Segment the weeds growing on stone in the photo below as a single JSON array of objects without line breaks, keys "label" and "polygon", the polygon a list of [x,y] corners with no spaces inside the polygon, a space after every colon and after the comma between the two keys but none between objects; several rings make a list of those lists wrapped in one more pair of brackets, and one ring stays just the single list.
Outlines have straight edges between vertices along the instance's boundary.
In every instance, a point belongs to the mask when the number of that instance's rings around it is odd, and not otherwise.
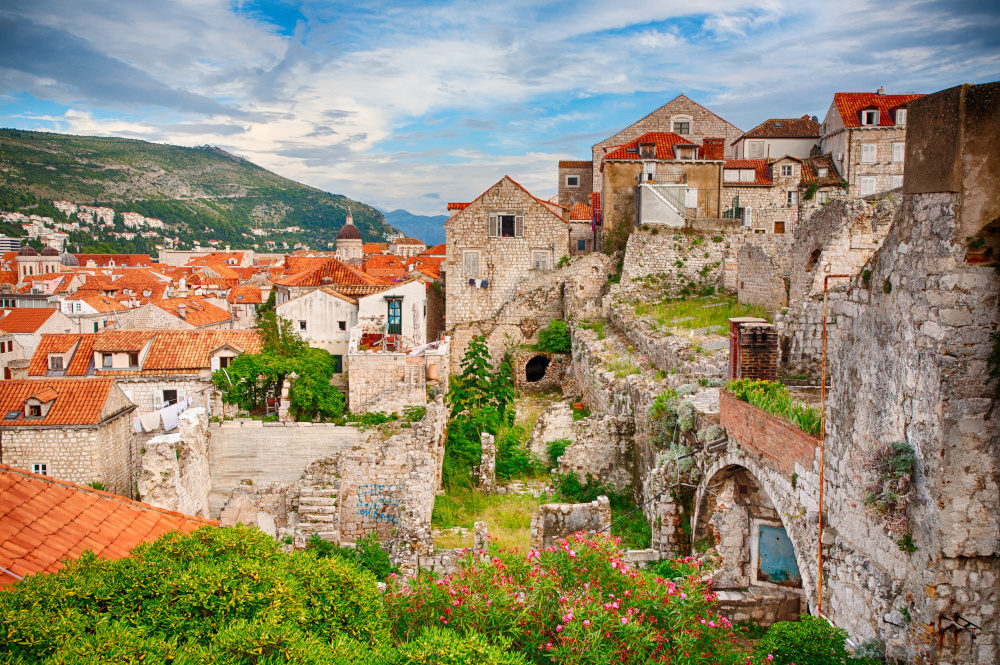
[{"label": "weeds growing on stone", "polygon": [[767,312],[763,307],[739,304],[735,298],[723,296],[711,296],[707,297],[693,297],[656,303],[638,302],[635,309],[636,316],[648,316],[662,325],[678,328],[692,329],[714,326],[728,327],[728,318],[753,316],[766,319]]}]

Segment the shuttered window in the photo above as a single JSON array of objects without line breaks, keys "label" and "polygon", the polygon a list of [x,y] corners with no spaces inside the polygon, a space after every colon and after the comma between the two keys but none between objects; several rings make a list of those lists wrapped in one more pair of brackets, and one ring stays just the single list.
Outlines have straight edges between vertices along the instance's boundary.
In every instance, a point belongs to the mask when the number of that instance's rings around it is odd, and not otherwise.
[{"label": "shuttered window", "polygon": [[875,177],[861,177],[859,181],[860,196],[867,196],[875,193],[876,181]]},{"label": "shuttered window", "polygon": [[698,190],[695,188],[687,188],[685,191],[685,208],[697,208],[698,202]]},{"label": "shuttered window", "polygon": [[877,159],[877,144],[863,144],[862,146],[861,163],[874,163]]},{"label": "shuttered window", "polygon": [[897,142],[892,144],[892,162],[903,162],[905,154],[905,143],[901,142]]},{"label": "shuttered window", "polygon": [[479,275],[479,252],[474,252],[466,251],[463,255],[465,277],[470,278],[477,278]]}]

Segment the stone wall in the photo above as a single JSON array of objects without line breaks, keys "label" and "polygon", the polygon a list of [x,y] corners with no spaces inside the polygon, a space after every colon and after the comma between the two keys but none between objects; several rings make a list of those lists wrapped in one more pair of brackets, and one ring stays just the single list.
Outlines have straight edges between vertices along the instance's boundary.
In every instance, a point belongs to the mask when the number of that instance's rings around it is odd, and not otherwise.
[{"label": "stone wall", "polygon": [[531,549],[537,551],[554,546],[556,540],[580,531],[591,533],[610,532],[611,520],[610,502],[606,496],[600,496],[596,501],[582,504],[553,503],[540,505],[538,511],[531,519]]},{"label": "stone wall", "polygon": [[[576,203],[590,203],[592,190],[593,191],[594,174],[591,161],[560,161],[558,165],[558,204],[567,207],[571,207]],[[567,184],[567,176],[576,176],[578,180],[577,186],[571,186]]]},{"label": "stone wall", "polygon": [[655,278],[664,295],[673,294],[682,286],[694,281],[699,287],[712,286],[722,290],[722,267],[727,248],[726,233],[683,233],[637,229],[628,237],[621,277],[623,288],[639,279],[640,284]]},{"label": "stone wall", "polygon": [[752,452],[767,465],[771,466],[789,476],[798,471],[811,468],[818,446],[818,439],[799,429],[791,423],[763,411],[735,397],[727,390],[721,390],[719,396],[720,422],[731,438],[739,442],[741,447]]},{"label": "stone wall", "polygon": [[[737,252],[737,298],[740,303],[762,306],[771,312],[777,312],[788,304],[788,290],[787,243],[781,243],[781,257],[770,254],[757,242],[750,241],[743,244]],[[764,236],[764,238],[784,238],[788,235]]]},{"label": "stone wall", "polygon": [[[569,357],[564,354],[556,354],[544,352],[536,352],[529,349],[519,349],[511,355],[511,367],[515,388],[524,393],[531,393],[550,392],[560,389],[569,363]],[[544,363],[543,375],[539,378],[529,378],[527,373],[530,365],[534,377]]]},{"label": "stone wall", "polygon": [[348,356],[348,405],[351,412],[356,414],[379,411],[390,413],[401,413],[405,407],[425,405],[427,398],[425,358],[409,356],[405,353],[392,353],[365,351],[352,352]]},{"label": "stone wall", "polygon": [[141,471],[138,480],[138,493],[144,503],[186,514],[207,517],[209,513],[209,490],[211,483],[209,464],[209,436],[208,417],[205,409],[197,407],[187,410],[179,416],[177,433],[154,436],[143,443],[140,461]]}]

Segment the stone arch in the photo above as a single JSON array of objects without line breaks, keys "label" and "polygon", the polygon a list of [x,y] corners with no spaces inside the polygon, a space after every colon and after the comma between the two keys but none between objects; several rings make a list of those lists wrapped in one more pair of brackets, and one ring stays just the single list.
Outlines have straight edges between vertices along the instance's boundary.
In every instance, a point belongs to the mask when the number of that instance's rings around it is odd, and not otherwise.
[{"label": "stone arch", "polygon": [[525,380],[530,383],[539,382],[544,378],[551,360],[545,355],[537,355],[528,360],[525,366]]},{"label": "stone arch", "polygon": [[[774,512],[764,517],[773,517],[773,521],[781,525],[792,544],[796,563],[801,577],[801,589],[811,611],[815,607],[816,591],[815,581],[817,544],[815,540],[817,535],[809,515],[802,511],[794,499],[790,481],[773,471],[766,469],[750,457],[740,453],[730,452],[721,456],[705,471],[696,491],[692,529],[692,545],[705,533],[712,514],[705,514],[709,505],[710,489],[720,481],[739,474],[753,483],[764,505],[770,507]],[[742,577],[752,577],[751,571]],[[747,549],[752,544],[747,540]]]}]

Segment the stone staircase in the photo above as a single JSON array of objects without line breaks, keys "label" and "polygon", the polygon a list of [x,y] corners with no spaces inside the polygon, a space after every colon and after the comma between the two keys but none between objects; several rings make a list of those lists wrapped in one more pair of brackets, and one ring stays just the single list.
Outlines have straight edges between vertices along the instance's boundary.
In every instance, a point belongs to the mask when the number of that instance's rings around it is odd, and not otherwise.
[{"label": "stone staircase", "polygon": [[309,540],[313,534],[317,534],[320,538],[335,543],[339,542],[339,526],[337,493],[339,488],[335,487],[318,488],[314,487],[303,487],[299,495],[297,536],[302,538],[304,542]]}]

